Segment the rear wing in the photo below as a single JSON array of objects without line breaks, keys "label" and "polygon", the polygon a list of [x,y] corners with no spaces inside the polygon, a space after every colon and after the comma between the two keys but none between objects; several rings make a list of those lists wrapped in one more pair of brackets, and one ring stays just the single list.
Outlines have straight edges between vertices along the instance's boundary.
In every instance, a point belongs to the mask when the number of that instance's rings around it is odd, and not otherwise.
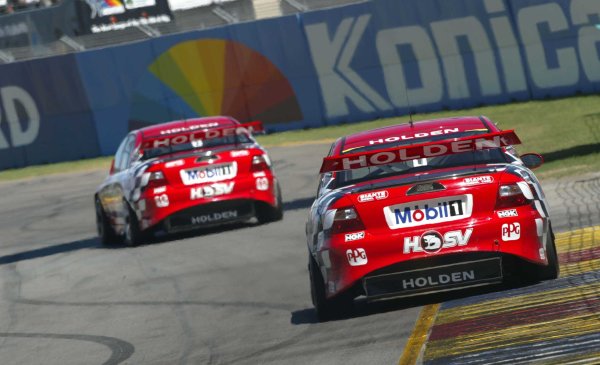
[{"label": "rear wing", "polygon": [[263,124],[259,121],[255,121],[246,123],[223,127],[210,127],[200,126],[196,128],[193,126],[165,131],[161,131],[161,135],[144,135],[142,138],[142,149],[148,149],[165,147],[205,140],[209,139],[242,134],[246,134],[250,135],[264,132]]},{"label": "rear wing", "polygon": [[373,150],[337,156],[324,157],[320,173],[355,169],[373,166],[385,165],[395,163],[412,160],[486,149],[504,147],[522,143],[513,130],[503,131],[445,140],[409,145],[394,147],[385,149]]}]

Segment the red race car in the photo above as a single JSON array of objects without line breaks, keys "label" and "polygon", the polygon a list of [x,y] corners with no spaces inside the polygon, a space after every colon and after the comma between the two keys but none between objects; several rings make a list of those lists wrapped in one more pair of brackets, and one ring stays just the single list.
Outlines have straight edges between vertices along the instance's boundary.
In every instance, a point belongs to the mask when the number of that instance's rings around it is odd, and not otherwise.
[{"label": "red race car", "polygon": [[123,242],[133,246],[142,243],[156,230],[163,230],[168,233],[248,220],[254,216],[262,223],[280,220],[283,216],[281,192],[267,153],[253,138],[251,132],[263,130],[260,121],[243,124],[229,117],[210,117],[172,122],[148,127],[130,132],[124,139],[117,151],[109,175],[97,190],[94,196],[98,233],[104,244]]},{"label": "red race car", "polygon": [[512,130],[502,131],[486,117],[460,117],[416,122],[361,132],[338,139],[332,146],[328,156],[323,159],[318,195],[312,206],[306,227],[312,300],[320,319],[327,319],[349,307],[356,296],[365,295],[368,301],[419,295],[498,283],[510,276],[538,280],[557,278],[559,271],[556,251],[547,207],[540,184],[530,169],[543,164],[542,156],[535,154],[518,155],[513,146],[521,142]]}]

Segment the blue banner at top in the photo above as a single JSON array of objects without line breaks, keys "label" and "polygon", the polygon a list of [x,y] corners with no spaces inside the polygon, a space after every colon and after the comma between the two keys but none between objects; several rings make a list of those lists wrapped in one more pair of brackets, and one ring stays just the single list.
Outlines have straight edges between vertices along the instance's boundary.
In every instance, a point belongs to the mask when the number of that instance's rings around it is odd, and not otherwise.
[{"label": "blue banner at top", "polygon": [[[75,55],[0,66],[0,97],[4,99],[0,122],[0,166],[15,166],[101,154],[112,154],[127,131],[149,125],[178,119],[215,115],[230,115],[242,121],[261,120],[271,132],[431,111],[596,92],[600,91],[600,0],[373,0],[358,4],[307,13],[161,37],[134,43],[79,53]],[[65,132],[59,136],[83,134],[94,141],[83,146],[78,139],[68,148],[61,144],[52,145],[59,127]],[[44,154],[48,147],[59,152]],[[42,107],[37,103],[52,99]],[[27,117],[37,117],[31,124]],[[32,99],[38,113],[33,112]]]},{"label": "blue banner at top", "polygon": [[324,119],[329,122],[370,118],[448,108],[455,109],[479,105],[598,91],[600,84],[600,35],[599,24],[600,2],[591,0],[556,1],[454,0],[376,0],[365,4],[305,14],[303,21],[313,63],[317,70],[325,111]]}]

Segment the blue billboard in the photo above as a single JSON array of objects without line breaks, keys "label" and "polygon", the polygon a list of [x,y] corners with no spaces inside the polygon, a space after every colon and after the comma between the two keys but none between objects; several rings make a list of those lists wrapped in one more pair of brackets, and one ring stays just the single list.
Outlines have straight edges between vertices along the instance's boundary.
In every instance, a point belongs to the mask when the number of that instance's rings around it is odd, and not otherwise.
[{"label": "blue billboard", "polygon": [[[262,120],[270,132],[447,109],[600,92],[600,2],[587,0],[483,0],[373,0],[353,5],[161,37],[129,44],[78,53],[74,55],[0,66],[0,88],[17,86],[0,92],[7,100],[0,122],[0,166],[7,167],[112,154],[128,130],[171,120],[214,115],[232,115],[241,121]],[[24,119],[37,117],[24,93],[29,95],[37,107],[40,131],[36,138]],[[72,141],[70,146],[54,142],[67,134],[84,136],[90,143],[81,146],[81,139]],[[14,109],[20,113],[18,129]]]}]

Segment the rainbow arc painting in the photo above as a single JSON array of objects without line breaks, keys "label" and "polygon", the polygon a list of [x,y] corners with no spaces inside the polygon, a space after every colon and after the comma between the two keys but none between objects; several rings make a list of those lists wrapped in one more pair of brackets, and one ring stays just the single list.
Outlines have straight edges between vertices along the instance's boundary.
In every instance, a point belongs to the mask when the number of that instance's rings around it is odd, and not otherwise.
[{"label": "rainbow arc painting", "polygon": [[259,120],[266,124],[289,122],[302,120],[303,116],[294,91],[288,80],[272,62],[256,51],[238,42],[220,39],[203,39],[179,43],[160,55],[149,65],[147,74],[140,80],[133,95],[130,119],[130,129],[175,119],[219,115],[232,116],[241,121]]}]

